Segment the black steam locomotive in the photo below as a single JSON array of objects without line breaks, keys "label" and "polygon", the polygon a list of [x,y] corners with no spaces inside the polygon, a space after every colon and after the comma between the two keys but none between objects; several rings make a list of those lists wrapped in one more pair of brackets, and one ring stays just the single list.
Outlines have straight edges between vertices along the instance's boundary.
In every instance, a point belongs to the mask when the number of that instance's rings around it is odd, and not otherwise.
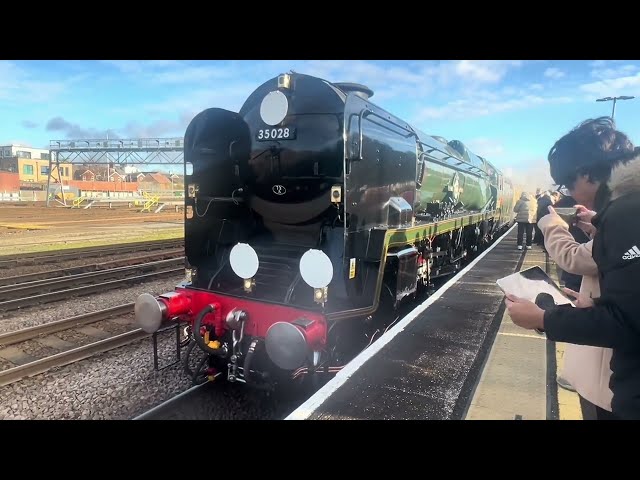
[{"label": "black steam locomotive", "polygon": [[[374,92],[360,84],[336,83],[297,73],[286,73],[266,81],[249,96],[238,113],[212,107],[196,115],[185,132],[185,244],[187,279],[173,291],[159,296],[141,295],[135,304],[138,326],[151,333],[169,322],[185,322],[189,336],[185,367],[196,383],[222,375],[227,380],[265,387],[324,374],[334,374],[389,326],[403,300],[425,294],[435,278],[457,273],[467,256],[473,255],[513,221],[513,190],[509,181],[487,160],[470,152],[461,142],[427,135],[369,101]],[[204,357],[197,368],[189,367],[190,353],[201,350]]]}]

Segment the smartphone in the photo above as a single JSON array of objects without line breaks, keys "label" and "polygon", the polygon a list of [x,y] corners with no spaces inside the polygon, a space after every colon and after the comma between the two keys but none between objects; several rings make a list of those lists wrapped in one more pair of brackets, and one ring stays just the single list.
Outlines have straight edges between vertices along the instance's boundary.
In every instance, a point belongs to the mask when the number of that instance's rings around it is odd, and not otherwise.
[{"label": "smartphone", "polygon": [[569,225],[574,225],[578,221],[577,214],[577,208],[573,207],[569,208],[555,208],[556,213]]}]

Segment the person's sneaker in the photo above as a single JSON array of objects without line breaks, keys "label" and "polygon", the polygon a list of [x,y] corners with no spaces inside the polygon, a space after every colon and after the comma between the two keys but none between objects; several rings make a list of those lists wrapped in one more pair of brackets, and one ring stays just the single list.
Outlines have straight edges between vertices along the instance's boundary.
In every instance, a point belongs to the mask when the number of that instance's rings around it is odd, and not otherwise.
[{"label": "person's sneaker", "polygon": [[522,250],[523,248],[523,246],[522,245],[518,245],[518,250]]},{"label": "person's sneaker", "polygon": [[576,391],[567,380],[559,376],[557,378],[557,383],[560,387],[564,389],[572,392],[576,392]]},{"label": "person's sneaker", "polygon": [[531,244],[530,246],[529,244],[527,247],[528,250],[531,250],[532,248]]}]

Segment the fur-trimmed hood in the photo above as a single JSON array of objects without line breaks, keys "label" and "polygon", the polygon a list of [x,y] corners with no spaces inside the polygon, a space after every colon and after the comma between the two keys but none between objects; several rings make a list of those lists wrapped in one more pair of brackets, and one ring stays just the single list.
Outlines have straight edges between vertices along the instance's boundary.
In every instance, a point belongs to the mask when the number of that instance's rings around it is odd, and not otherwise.
[{"label": "fur-trimmed hood", "polygon": [[613,200],[627,194],[635,192],[640,192],[640,154],[626,163],[616,166],[612,171],[611,176],[608,182],[608,187],[611,193],[611,200]]}]

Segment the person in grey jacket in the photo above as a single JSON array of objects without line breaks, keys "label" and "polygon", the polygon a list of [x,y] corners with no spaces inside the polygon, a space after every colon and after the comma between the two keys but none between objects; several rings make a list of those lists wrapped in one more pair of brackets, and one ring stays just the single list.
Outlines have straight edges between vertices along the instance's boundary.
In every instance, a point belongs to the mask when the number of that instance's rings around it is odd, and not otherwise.
[{"label": "person in grey jacket", "polygon": [[513,211],[517,214],[515,219],[518,224],[517,241],[518,249],[523,250],[523,243],[524,235],[526,232],[526,243],[527,249],[531,249],[532,241],[533,226],[536,222],[537,206],[537,201],[529,192],[522,192],[520,199],[517,201]]}]

